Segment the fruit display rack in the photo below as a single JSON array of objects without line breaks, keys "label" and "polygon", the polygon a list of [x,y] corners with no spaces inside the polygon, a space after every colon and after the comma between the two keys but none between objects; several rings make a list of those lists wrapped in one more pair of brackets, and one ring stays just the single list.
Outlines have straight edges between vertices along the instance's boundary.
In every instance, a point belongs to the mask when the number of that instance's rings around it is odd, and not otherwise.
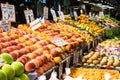
[{"label": "fruit display rack", "polygon": [[[85,52],[89,52],[95,48],[99,42],[103,41],[105,37],[104,38],[103,34],[94,37],[93,34],[89,33],[89,30],[87,34],[84,30],[81,30],[75,26],[64,23],[59,22],[54,24],[49,22],[50,21],[46,21],[44,24],[35,30],[32,30],[30,26],[25,24],[22,24],[18,25],[18,28],[15,28],[11,27],[11,31],[10,32],[6,32],[0,33],[0,54],[7,53],[12,57],[14,61],[20,62],[24,65],[25,71],[29,76],[32,79],[30,80],[35,80],[39,78],[41,75],[45,75],[47,79],[48,80],[50,77],[51,73],[55,70],[58,74],[58,78],[61,79],[62,79],[62,74],[66,71],[64,70],[66,67],[70,67],[78,63],[82,60],[83,53]],[[102,33],[103,29],[99,28],[100,29],[100,33]],[[59,40],[63,42],[61,44],[59,41]],[[34,74],[34,78],[33,76]]]}]

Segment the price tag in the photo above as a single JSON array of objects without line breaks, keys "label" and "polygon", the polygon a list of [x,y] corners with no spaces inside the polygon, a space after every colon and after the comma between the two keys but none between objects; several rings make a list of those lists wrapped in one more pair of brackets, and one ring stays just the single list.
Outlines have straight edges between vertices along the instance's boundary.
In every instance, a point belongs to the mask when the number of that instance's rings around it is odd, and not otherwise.
[{"label": "price tag", "polygon": [[48,19],[48,7],[45,6],[44,9],[44,18],[47,19]]},{"label": "price tag", "polygon": [[66,75],[69,75],[71,72],[70,68],[65,68]]},{"label": "price tag", "polygon": [[39,23],[30,28],[33,30],[33,31],[37,29],[43,25],[40,23]]},{"label": "price tag", "polygon": [[38,77],[38,80],[46,80],[46,76],[44,75],[40,75],[42,76]]},{"label": "price tag", "polygon": [[65,20],[64,15],[62,11],[58,11],[59,16],[62,21],[64,21]]},{"label": "price tag", "polygon": [[74,13],[75,20],[79,19],[78,18],[77,12],[76,11],[72,12]]},{"label": "price tag", "polygon": [[4,21],[8,20],[7,21],[15,22],[16,20],[15,13],[15,9],[14,5],[7,4],[3,4],[2,2],[1,6],[2,14],[2,20],[6,20]]},{"label": "price tag", "polygon": [[61,38],[54,38],[50,41],[53,43],[57,46],[64,46],[68,44],[69,43],[65,41]]},{"label": "price tag", "polygon": [[59,79],[61,80],[63,72],[63,63],[60,63],[59,68]]},{"label": "price tag", "polygon": [[53,19],[56,23],[57,21],[57,17],[55,12],[52,8],[51,11],[51,13],[53,17]]},{"label": "price tag", "polygon": [[39,23],[40,23],[40,19],[37,18],[37,19],[33,21],[30,23],[30,27],[32,27]]},{"label": "price tag", "polygon": [[80,13],[83,14],[83,10],[81,8]]},{"label": "price tag", "polygon": [[34,17],[33,10],[31,9],[26,9],[28,10],[24,10],[25,18],[26,18],[26,22],[29,23],[33,21],[34,21]]},{"label": "price tag", "polygon": [[100,11],[99,13],[99,17],[102,18],[104,15],[103,11]]},{"label": "price tag", "polygon": [[8,21],[0,21],[0,25],[2,32],[6,32],[10,31],[10,26]]}]

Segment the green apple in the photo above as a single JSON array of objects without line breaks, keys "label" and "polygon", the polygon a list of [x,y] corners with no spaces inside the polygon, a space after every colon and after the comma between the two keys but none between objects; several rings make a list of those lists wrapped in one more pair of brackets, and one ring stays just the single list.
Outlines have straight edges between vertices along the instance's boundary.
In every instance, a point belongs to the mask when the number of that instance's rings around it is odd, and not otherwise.
[{"label": "green apple", "polygon": [[14,77],[13,80],[22,80],[18,77]]},{"label": "green apple", "polygon": [[0,55],[0,59],[1,58],[8,64],[10,64],[14,61],[11,55],[7,53],[3,53]]},{"label": "green apple", "polygon": [[18,62],[13,62],[11,65],[12,67],[15,71],[15,76],[19,76],[24,73],[24,65],[22,63]]},{"label": "green apple", "polygon": [[6,73],[4,71],[0,70],[0,80],[8,80],[7,77]]},{"label": "green apple", "polygon": [[15,72],[11,65],[7,64],[5,64],[2,68],[2,69],[7,75],[8,80],[12,80],[15,74]]},{"label": "green apple", "polygon": [[27,74],[23,73],[20,77],[21,80],[30,80]]}]

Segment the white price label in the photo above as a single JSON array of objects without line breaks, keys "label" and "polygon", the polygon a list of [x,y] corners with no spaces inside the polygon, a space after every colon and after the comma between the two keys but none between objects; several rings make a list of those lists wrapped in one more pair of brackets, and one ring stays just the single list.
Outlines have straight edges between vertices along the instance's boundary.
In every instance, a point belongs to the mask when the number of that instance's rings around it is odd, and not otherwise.
[{"label": "white price label", "polygon": [[62,11],[58,11],[58,12],[60,19],[64,21],[65,20],[64,15]]},{"label": "white price label", "polygon": [[10,31],[10,26],[8,21],[0,21],[0,26],[2,30],[2,32],[6,32]]},{"label": "white price label", "polygon": [[43,25],[40,23],[39,23],[30,28],[33,30],[33,31],[37,29]]},{"label": "white price label", "polygon": [[79,19],[78,18],[77,12],[76,11],[72,12],[74,13],[75,20]]},{"label": "white price label", "polygon": [[51,11],[51,13],[53,17],[53,20],[56,22],[57,21],[57,17],[55,12],[52,8]]},{"label": "white price label", "polygon": [[8,21],[15,22],[16,20],[15,13],[15,9],[14,5],[6,4],[1,4],[2,16],[2,20],[7,20]]},{"label": "white price label", "polygon": [[45,6],[44,9],[44,18],[47,19],[48,19],[48,7]]},{"label": "white price label", "polygon": [[65,41],[61,38],[54,38],[50,41],[53,43],[57,46],[64,46],[68,44],[69,43]]},{"label": "white price label", "polygon": [[83,10],[81,8],[80,13],[83,14]]},{"label": "white price label", "polygon": [[100,11],[99,13],[99,17],[102,18],[104,15],[103,11]]},{"label": "white price label", "polygon": [[38,80],[46,80],[46,76],[44,75],[40,75],[42,76],[38,77]]},{"label": "white price label", "polygon": [[26,18],[26,22],[29,23],[33,21],[34,21],[34,17],[33,10],[29,9],[31,10],[27,9],[29,10],[24,10],[25,18]]}]

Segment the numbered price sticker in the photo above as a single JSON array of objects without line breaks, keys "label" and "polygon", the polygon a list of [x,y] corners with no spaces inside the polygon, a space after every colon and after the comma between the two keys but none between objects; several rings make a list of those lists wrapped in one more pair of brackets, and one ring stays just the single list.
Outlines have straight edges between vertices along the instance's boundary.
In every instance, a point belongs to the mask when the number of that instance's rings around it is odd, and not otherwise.
[{"label": "numbered price sticker", "polygon": [[57,46],[64,46],[68,44],[69,43],[65,41],[61,38],[54,38],[50,41],[53,43]]},{"label": "numbered price sticker", "polygon": [[10,26],[8,21],[0,21],[0,25],[2,32],[6,32],[10,31]]},{"label": "numbered price sticker", "polygon": [[58,11],[58,12],[60,19],[64,21],[65,19],[64,20],[64,15],[62,11]]},{"label": "numbered price sticker", "polygon": [[33,10],[31,9],[26,9],[28,10],[24,10],[25,18],[26,18],[26,22],[29,23],[33,21],[34,21],[34,17]]},{"label": "numbered price sticker", "polygon": [[52,8],[51,11],[51,13],[53,17],[53,19],[56,23],[57,21],[57,17],[55,12]]},{"label": "numbered price sticker", "polygon": [[6,4],[1,4],[2,16],[2,20],[7,20],[8,21],[15,22],[16,20],[15,13],[15,9],[14,5]]}]

